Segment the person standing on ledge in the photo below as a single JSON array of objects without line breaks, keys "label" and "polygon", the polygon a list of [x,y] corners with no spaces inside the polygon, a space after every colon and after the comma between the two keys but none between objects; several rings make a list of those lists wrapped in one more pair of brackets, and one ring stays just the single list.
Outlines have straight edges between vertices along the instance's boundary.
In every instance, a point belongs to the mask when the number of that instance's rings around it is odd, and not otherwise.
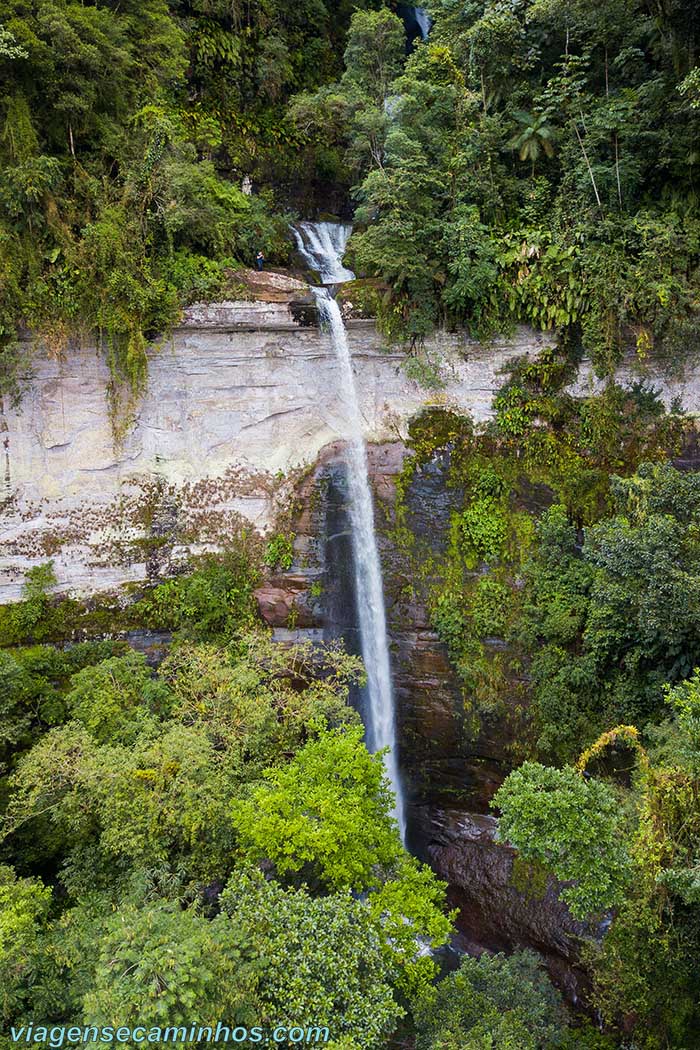
[{"label": "person standing on ledge", "polygon": [[256,258],[256,266],[258,271],[260,272],[264,270],[265,257],[262,251],[258,251]]}]

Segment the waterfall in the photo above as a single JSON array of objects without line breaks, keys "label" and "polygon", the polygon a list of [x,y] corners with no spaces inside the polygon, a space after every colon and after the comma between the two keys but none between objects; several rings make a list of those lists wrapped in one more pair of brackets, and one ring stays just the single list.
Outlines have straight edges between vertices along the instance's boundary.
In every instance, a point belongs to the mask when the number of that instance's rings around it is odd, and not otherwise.
[{"label": "waterfall", "polygon": [[[319,287],[312,289],[322,321],[326,323],[337,360],[347,414],[346,427],[346,452],[349,505],[355,578],[362,654],[368,681],[367,745],[372,752],[389,747],[385,759],[386,772],[395,795],[395,815],[403,842],[405,835],[404,801],[398,765],[394,702],[381,568],[376,539],[372,498],[360,408],[346,330],[338,304],[328,288]],[[341,259],[351,228],[346,225],[326,223],[303,223],[294,231],[300,253],[326,284],[352,279],[354,275],[342,266]]]},{"label": "waterfall", "polygon": [[309,268],[319,275],[321,285],[342,283],[354,279],[354,273],[343,266],[341,261],[351,229],[349,224],[325,222],[303,222],[292,228],[299,251]]},{"label": "waterfall", "polygon": [[431,20],[425,8],[418,6],[414,8],[415,16],[421,35],[423,41],[427,41],[431,26]]}]

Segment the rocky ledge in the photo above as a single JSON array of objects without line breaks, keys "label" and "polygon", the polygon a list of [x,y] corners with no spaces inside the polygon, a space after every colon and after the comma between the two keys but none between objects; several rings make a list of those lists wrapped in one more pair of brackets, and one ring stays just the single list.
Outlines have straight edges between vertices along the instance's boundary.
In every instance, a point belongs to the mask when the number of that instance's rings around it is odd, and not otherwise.
[{"label": "rocky ledge", "polygon": [[[263,532],[272,527],[297,475],[346,432],[345,394],[338,384],[335,358],[326,335],[316,327],[295,321],[291,300],[276,302],[241,300],[190,307],[176,331],[150,348],[148,388],[116,441],[106,396],[109,374],[103,355],[91,346],[74,346],[58,359],[34,343],[34,378],[19,410],[6,403],[0,417],[3,463],[0,485],[0,603],[19,599],[26,569],[52,558],[60,590],[85,594],[166,573],[191,554],[218,547],[245,524]],[[459,333],[438,335],[432,345],[445,363],[444,387],[436,393],[421,387],[404,369],[406,354],[399,349],[388,350],[372,321],[350,321],[349,336],[367,440],[377,441],[402,435],[410,418],[428,404],[443,404],[485,420],[504,365],[517,354],[536,353],[548,340],[526,329],[485,347]],[[284,275],[287,296],[300,290]],[[173,542],[163,543],[164,529]]]},{"label": "rocky ledge", "polygon": [[457,924],[462,936],[462,946],[471,953],[485,951],[510,951],[519,946],[530,947],[542,955],[553,978],[572,1001],[585,997],[589,985],[579,959],[582,941],[600,936],[604,929],[575,920],[559,896],[562,884],[516,860],[516,851],[496,840],[498,821],[492,816],[426,806],[419,816],[419,828],[431,866],[448,883],[451,903],[460,909]]}]

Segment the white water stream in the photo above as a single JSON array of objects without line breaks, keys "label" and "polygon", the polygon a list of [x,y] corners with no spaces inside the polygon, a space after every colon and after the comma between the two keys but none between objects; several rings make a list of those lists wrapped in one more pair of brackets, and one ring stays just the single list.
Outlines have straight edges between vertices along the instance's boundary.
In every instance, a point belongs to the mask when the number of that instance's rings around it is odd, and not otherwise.
[{"label": "white water stream", "polygon": [[[381,568],[375,533],[373,507],[361,413],[346,330],[338,304],[328,287],[316,287],[313,291],[322,321],[326,324],[338,363],[339,381],[346,410],[346,453],[349,508],[361,646],[368,682],[367,745],[373,751],[389,748],[385,758],[386,771],[395,795],[395,815],[403,841],[405,837],[405,819],[403,793],[398,765],[394,701]],[[294,231],[300,253],[310,267],[318,273],[324,283],[333,284],[352,279],[354,274],[342,266],[341,261],[351,226],[329,223],[302,223]]]},{"label": "white water stream", "polygon": [[414,9],[415,15],[421,34],[423,41],[427,41],[431,26],[431,19],[424,7],[416,6]]}]

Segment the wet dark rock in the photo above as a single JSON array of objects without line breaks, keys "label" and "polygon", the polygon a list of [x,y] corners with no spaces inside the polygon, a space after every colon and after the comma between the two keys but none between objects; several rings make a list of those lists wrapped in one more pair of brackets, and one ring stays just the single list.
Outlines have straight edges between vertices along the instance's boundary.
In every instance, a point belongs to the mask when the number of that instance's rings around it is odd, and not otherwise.
[{"label": "wet dark rock", "polygon": [[442,451],[424,465],[417,467],[406,498],[407,514],[407,525],[418,539],[425,542],[432,553],[439,554],[445,549],[449,535],[450,518],[453,512],[462,506],[464,497],[464,488],[448,487],[447,482],[451,457],[449,451]]},{"label": "wet dark rock", "polygon": [[172,641],[172,631],[154,631],[141,629],[125,632],[124,639],[131,648],[145,655],[147,664],[152,667],[156,667],[160,665],[167,655]]},{"label": "wet dark rock", "polygon": [[693,427],[686,430],[683,436],[682,445],[679,454],[671,462],[676,469],[690,471],[700,471],[700,431]]},{"label": "wet dark rock", "polygon": [[304,301],[296,299],[290,302],[289,306],[292,317],[296,323],[303,327],[318,327],[319,323],[319,311],[314,301]]},{"label": "wet dark rock", "polygon": [[587,979],[579,960],[581,941],[595,936],[599,930],[575,919],[558,895],[562,885],[552,878],[532,879],[522,878],[514,869],[515,851],[495,839],[498,821],[490,815],[468,813],[458,809],[426,808],[418,816],[425,853],[437,874],[448,882],[450,902],[461,910],[456,922],[468,951],[475,954],[485,951],[511,951],[519,947],[528,947],[541,954],[552,977],[572,1002],[586,997],[589,988]]}]

